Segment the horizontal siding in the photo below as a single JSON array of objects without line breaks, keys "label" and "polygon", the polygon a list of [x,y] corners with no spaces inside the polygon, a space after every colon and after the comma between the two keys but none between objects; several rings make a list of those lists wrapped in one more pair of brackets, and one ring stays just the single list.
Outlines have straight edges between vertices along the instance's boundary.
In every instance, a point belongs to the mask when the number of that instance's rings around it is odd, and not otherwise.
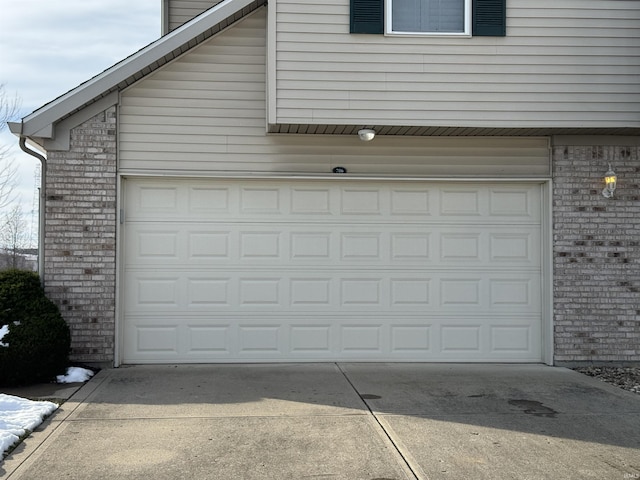
[{"label": "horizontal siding", "polygon": [[640,2],[625,0],[542,0],[534,3],[524,0],[507,0],[507,36],[463,38],[445,37],[386,37],[382,35],[349,35],[349,0],[277,0],[272,18],[276,32],[271,70],[276,73],[269,92],[274,96],[268,122],[276,124],[416,125],[423,126],[488,127],[603,128],[640,127],[640,54]]},{"label": "horizontal siding", "polygon": [[354,135],[266,135],[266,59],[265,36],[266,12],[263,8],[124,91],[121,98],[119,121],[120,172],[124,174],[131,173],[198,175],[227,173],[244,174],[329,174],[334,166],[345,166],[350,173],[365,175],[395,175],[536,176],[549,174],[549,156],[546,138],[489,137],[449,138],[378,136],[373,142],[363,143]]},{"label": "horizontal siding", "polygon": [[168,17],[170,31],[175,29],[202,13],[213,6],[221,2],[223,0],[169,0]]}]

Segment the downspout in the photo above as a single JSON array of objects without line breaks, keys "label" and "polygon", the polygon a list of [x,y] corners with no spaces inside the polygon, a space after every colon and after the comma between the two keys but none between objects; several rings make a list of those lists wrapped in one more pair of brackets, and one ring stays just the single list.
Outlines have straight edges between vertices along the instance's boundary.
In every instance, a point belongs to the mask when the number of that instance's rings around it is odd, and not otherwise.
[{"label": "downspout", "polygon": [[161,37],[169,33],[170,23],[169,4],[169,0],[162,0],[161,7]]},{"label": "downspout", "polygon": [[22,151],[38,159],[41,163],[41,177],[39,197],[38,226],[38,273],[40,277],[41,284],[44,286],[44,224],[45,215],[44,215],[46,175],[47,166],[46,159],[44,156],[37,152],[28,148],[26,144],[27,137],[20,135],[19,144]]}]

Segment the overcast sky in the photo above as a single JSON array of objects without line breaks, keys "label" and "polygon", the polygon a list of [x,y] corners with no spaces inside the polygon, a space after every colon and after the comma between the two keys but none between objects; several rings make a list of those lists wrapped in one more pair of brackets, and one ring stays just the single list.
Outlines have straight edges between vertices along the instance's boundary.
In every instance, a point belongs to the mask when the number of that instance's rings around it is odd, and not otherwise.
[{"label": "overcast sky", "polygon": [[[94,76],[158,38],[160,34],[160,18],[161,0],[23,0],[17,1],[1,0],[0,11],[0,84],[4,84],[5,92],[18,97],[21,102],[19,117],[23,117]],[[25,206],[25,214],[30,213],[33,201],[34,172],[37,161],[24,153],[17,147],[17,138],[4,129],[0,137],[0,143],[14,146],[12,156],[19,167],[20,181],[19,193]]]}]

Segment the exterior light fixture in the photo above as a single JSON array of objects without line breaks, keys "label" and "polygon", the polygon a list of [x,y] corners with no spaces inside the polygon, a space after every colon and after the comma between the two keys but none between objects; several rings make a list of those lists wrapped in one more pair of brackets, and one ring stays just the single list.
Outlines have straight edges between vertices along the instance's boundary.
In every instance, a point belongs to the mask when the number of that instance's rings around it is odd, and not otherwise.
[{"label": "exterior light fixture", "polygon": [[359,139],[366,142],[373,140],[376,134],[375,130],[371,129],[361,129],[358,132]]},{"label": "exterior light fixture", "polygon": [[604,179],[606,184],[604,189],[603,189],[602,193],[605,198],[612,198],[617,185],[617,177],[616,173],[612,169],[611,164],[609,164],[609,168],[605,175]]}]

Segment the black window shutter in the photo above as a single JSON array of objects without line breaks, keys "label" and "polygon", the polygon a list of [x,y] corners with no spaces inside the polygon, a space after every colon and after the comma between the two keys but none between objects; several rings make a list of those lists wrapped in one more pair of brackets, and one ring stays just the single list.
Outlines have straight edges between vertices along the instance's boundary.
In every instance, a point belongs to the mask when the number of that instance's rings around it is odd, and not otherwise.
[{"label": "black window shutter", "polygon": [[380,34],[384,33],[384,0],[351,0],[350,9],[350,33]]},{"label": "black window shutter", "polygon": [[472,13],[473,11],[473,19],[472,36],[506,36],[506,0],[473,0]]}]

